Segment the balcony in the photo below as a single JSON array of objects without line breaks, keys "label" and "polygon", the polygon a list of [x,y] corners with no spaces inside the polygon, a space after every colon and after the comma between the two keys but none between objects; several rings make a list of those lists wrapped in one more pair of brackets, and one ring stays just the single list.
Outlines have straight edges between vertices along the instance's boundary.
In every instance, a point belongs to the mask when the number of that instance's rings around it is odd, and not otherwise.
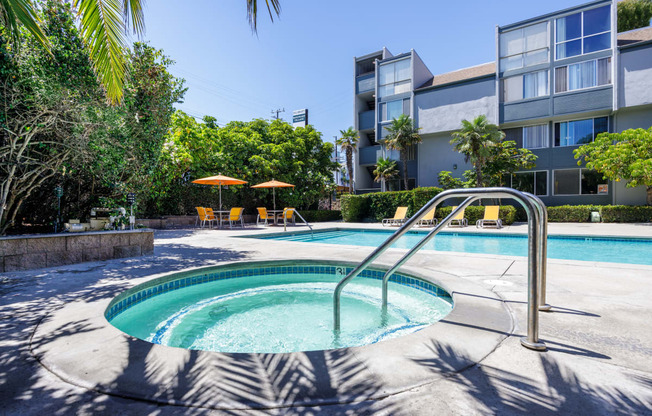
[{"label": "balcony", "polygon": [[359,117],[358,124],[358,130],[362,131],[363,130],[367,130],[374,129],[375,123],[375,110],[367,110],[369,111],[360,112],[358,116]]},{"label": "balcony", "polygon": [[375,146],[371,146],[360,148],[358,149],[359,153],[359,165],[362,166],[371,165],[375,165],[378,159],[381,155],[381,148],[380,144]]},{"label": "balcony", "polygon": [[361,94],[366,92],[370,92],[375,90],[375,73],[371,72],[357,77],[356,82],[356,94]]}]

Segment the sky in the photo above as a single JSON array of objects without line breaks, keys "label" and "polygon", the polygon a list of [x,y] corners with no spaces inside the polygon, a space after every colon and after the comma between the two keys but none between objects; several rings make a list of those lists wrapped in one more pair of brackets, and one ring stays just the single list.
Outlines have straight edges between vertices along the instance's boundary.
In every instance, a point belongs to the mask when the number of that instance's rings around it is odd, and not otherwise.
[{"label": "sky", "polygon": [[354,57],[368,54],[386,47],[394,54],[415,50],[434,75],[495,60],[495,25],[504,25],[584,3],[580,0],[557,0],[535,1],[512,0],[492,1],[469,0],[461,1],[405,0],[401,2],[380,0],[280,0],[282,9],[280,18],[270,21],[264,0],[259,0],[258,34],[253,34],[246,19],[246,0],[150,0],[145,7],[146,32],[144,38],[152,46],[161,49],[176,62],[169,71],[174,75],[185,79],[188,89],[184,101],[176,107],[195,117],[212,116],[222,125],[234,120],[247,121],[257,118],[272,119],[272,110],[285,109],[278,117],[291,122],[293,110],[308,108],[309,123],[322,133],[324,141],[334,142],[335,135],[353,125]]}]

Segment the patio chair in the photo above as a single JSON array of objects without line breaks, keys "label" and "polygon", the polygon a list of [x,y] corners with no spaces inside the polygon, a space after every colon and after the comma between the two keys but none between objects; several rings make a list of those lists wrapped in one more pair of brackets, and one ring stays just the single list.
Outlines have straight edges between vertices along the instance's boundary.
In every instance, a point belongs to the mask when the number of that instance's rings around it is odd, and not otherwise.
[{"label": "patio chair", "polygon": [[502,228],[502,221],[499,217],[499,206],[485,206],[484,218],[477,221],[476,224],[476,228],[480,228],[490,227],[499,229]]},{"label": "patio chair", "polygon": [[[451,227],[457,226],[460,227],[464,227],[468,226],[468,221],[464,216],[465,209],[462,209],[460,213],[455,217],[452,219],[448,226]],[[453,206],[451,212],[455,210],[458,206]]]},{"label": "patio chair", "polygon": [[393,218],[382,219],[382,226],[398,226],[404,223],[406,219],[408,207],[398,207]]},{"label": "patio chair", "polygon": [[223,222],[224,220],[229,221],[229,225],[231,229],[233,228],[233,224],[239,222],[241,227],[244,228],[244,224],[243,215],[244,208],[240,207],[234,207],[233,209],[232,207],[229,214],[222,217]]},{"label": "patio chair", "polygon": [[258,207],[257,209],[258,213],[256,223],[257,227],[261,221],[262,222],[263,222],[266,227],[268,225],[268,221],[270,218],[266,208],[262,207]]},{"label": "patio chair", "polygon": [[204,228],[203,227],[207,221],[211,227],[212,229],[212,226],[213,222],[217,220],[216,219],[214,214],[211,208],[209,208],[197,207],[198,215],[200,222],[201,227]]},{"label": "patio chair", "polygon": [[430,210],[422,219],[418,221],[416,225],[419,226],[436,226],[438,223],[438,219],[434,218],[436,207]]},{"label": "patio chair", "polygon": [[288,207],[284,208],[283,213],[279,215],[278,219],[288,223],[290,223],[290,222],[294,225],[296,225],[296,216],[294,215],[295,211],[295,208],[291,208]]}]

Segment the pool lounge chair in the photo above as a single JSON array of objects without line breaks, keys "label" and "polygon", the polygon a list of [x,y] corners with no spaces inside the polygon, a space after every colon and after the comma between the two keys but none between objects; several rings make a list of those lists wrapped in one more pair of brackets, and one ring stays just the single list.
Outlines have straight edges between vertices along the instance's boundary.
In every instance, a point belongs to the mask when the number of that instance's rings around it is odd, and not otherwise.
[{"label": "pool lounge chair", "polygon": [[502,222],[499,216],[499,206],[485,206],[484,218],[477,221],[475,227],[480,228],[490,227],[499,229],[502,228]]},{"label": "pool lounge chair", "polygon": [[436,207],[430,210],[422,219],[418,221],[416,225],[419,226],[436,226],[438,223],[438,219],[434,218]]},{"label": "pool lounge chair", "polygon": [[382,219],[382,226],[399,226],[406,221],[407,211],[408,207],[398,207],[393,218]]},{"label": "pool lounge chair", "polygon": [[222,217],[222,221],[229,221],[229,226],[232,230],[234,224],[240,222],[240,226],[244,229],[244,225],[243,214],[244,208],[240,207],[235,207],[231,209],[229,214]]},{"label": "pool lounge chair", "polygon": [[278,220],[281,221],[287,222],[288,224],[291,223],[296,226],[296,216],[294,215],[295,211],[295,208],[286,207],[285,209],[284,207],[283,213],[278,216]]},{"label": "pool lounge chair", "polygon": [[[462,209],[460,213],[455,217],[453,218],[448,226],[451,227],[457,226],[458,227],[464,227],[468,226],[468,220],[464,217],[465,209]],[[451,212],[455,210],[458,206],[453,206]]]},{"label": "pool lounge chair", "polygon": [[266,208],[262,207],[257,207],[257,211],[258,213],[256,223],[257,227],[261,222],[266,226],[268,225],[269,215]]},{"label": "pool lounge chair", "polygon": [[200,225],[203,229],[203,227],[207,221],[211,227],[212,229],[212,225],[216,220],[215,216],[211,208],[195,207],[197,208]]}]

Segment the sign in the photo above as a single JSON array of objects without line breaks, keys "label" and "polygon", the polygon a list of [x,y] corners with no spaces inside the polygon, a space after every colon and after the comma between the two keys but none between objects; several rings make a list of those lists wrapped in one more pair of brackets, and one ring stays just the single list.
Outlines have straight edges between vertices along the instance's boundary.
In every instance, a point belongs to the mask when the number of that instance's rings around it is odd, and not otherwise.
[{"label": "sign", "polygon": [[308,109],[300,109],[302,110],[297,110],[293,111],[293,127],[306,127],[308,124]]},{"label": "sign", "polygon": [[608,194],[608,189],[609,185],[607,184],[598,184],[598,194]]}]

